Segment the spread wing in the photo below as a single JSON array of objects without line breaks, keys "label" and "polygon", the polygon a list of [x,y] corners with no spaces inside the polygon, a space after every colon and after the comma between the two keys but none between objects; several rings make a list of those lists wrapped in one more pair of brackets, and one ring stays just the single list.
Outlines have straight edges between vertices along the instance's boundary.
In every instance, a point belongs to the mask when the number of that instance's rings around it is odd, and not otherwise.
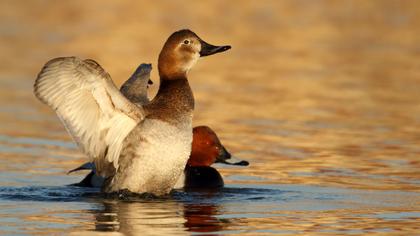
[{"label": "spread wing", "polygon": [[54,59],[46,63],[37,78],[34,87],[34,91],[37,98],[55,110],[58,116],[66,128],[78,145],[91,159],[95,164],[100,175],[105,177],[111,175],[118,167],[118,160],[123,144],[125,138],[131,131],[144,117],[144,112],[142,108],[133,104],[124,97],[116,87],[109,75],[99,64],[92,60],[83,60],[73,57],[63,57]]}]

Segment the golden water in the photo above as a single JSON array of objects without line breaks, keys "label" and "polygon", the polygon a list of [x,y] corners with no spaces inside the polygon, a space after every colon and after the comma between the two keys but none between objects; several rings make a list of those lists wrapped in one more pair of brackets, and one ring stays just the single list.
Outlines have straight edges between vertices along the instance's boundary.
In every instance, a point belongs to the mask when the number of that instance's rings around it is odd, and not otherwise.
[{"label": "golden water", "polygon": [[[420,5],[417,1],[226,1],[200,2],[162,1],[150,3],[137,1],[2,1],[0,8],[0,234],[50,234],[54,233],[93,234],[97,231],[105,231],[109,234],[185,234],[206,232],[211,234],[352,235],[414,235],[420,232]],[[44,63],[53,57],[73,55],[97,60],[120,85],[141,62],[149,62],[156,66],[158,52],[169,34],[181,28],[190,28],[206,41],[215,44],[231,44],[233,50],[200,60],[189,76],[196,100],[195,125],[208,125],[216,131],[224,144],[233,154],[252,163],[248,168],[216,167],[225,178],[226,188],[215,192],[177,192],[169,199],[117,201],[101,198],[96,190],[83,190],[64,186],[81,180],[82,175],[66,175],[67,171],[87,160],[76,148],[53,112],[34,98],[32,91],[34,79]],[[158,81],[155,68],[151,79]],[[152,94],[157,90],[154,84]]]}]

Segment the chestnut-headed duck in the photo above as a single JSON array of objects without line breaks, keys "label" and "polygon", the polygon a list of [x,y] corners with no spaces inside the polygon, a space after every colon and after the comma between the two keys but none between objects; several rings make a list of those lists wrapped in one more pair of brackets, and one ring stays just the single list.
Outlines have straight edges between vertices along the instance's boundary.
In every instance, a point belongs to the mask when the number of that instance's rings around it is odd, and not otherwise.
[{"label": "chestnut-headed duck", "polygon": [[198,126],[193,128],[193,138],[191,154],[183,174],[182,174],[174,188],[218,188],[224,186],[224,182],[222,177],[218,171],[214,168],[210,166],[215,163],[221,163],[231,165],[246,166],[250,164],[246,161],[233,161],[231,155],[222,144],[214,131],[207,126]]},{"label": "chestnut-headed duck", "polygon": [[[233,161],[230,154],[222,144],[214,131],[210,128],[206,126],[198,126],[193,128],[193,138],[191,154],[184,171],[174,187],[175,188],[218,188],[224,186],[224,182],[222,177],[218,171],[214,168],[210,166],[215,163],[221,163],[229,165],[246,166],[250,164],[246,161]],[[81,166],[68,172],[70,173],[81,170],[92,170],[82,181],[72,185],[74,186],[87,187],[102,187],[104,179],[95,174],[95,167],[93,163],[86,163]]]},{"label": "chestnut-headed duck", "polygon": [[192,139],[192,115],[194,107],[194,99],[187,77],[188,72],[199,58],[228,50],[231,46],[214,46],[205,42],[190,30],[181,30],[172,34],[165,43],[159,55],[158,62],[158,68],[160,79],[160,86],[157,94],[151,102],[142,106],[130,102],[116,87],[109,74],[96,62],[90,59],[84,60],[74,57],[64,57],[52,59],[43,67],[34,84],[34,92],[37,98],[54,110],[72,137],[81,149],[95,165],[97,174],[105,179],[102,191],[107,192],[114,192],[125,190],[136,193],[150,193],[158,196],[167,194],[173,188],[183,171],[190,155]]}]

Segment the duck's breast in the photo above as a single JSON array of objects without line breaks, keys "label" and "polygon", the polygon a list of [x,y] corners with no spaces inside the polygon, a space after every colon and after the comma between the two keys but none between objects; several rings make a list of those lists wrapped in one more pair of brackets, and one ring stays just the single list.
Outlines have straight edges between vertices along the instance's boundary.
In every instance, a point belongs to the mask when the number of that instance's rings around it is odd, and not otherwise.
[{"label": "duck's breast", "polygon": [[139,125],[127,139],[127,146],[122,154],[120,166],[116,176],[114,178],[113,183],[118,189],[127,189],[133,192],[147,192],[161,195],[169,192],[174,186],[179,177],[183,171],[191,151],[192,135],[191,117],[186,117],[185,121],[176,126],[170,124],[164,121],[156,119],[147,119]]}]

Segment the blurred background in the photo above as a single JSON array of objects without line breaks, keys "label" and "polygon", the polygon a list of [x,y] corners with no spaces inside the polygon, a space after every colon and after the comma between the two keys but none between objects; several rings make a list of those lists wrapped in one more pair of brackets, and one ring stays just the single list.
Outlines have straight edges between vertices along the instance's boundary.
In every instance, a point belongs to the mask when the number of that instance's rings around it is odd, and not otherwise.
[{"label": "blurred background", "polygon": [[[75,56],[94,59],[108,71],[118,86],[126,80],[141,62],[153,63],[151,96],[158,89],[157,58],[163,44],[170,34],[180,29],[189,28],[206,41],[215,45],[230,44],[233,48],[225,53],[200,59],[188,76],[197,102],[193,124],[212,126],[226,147],[235,155],[252,163],[248,168],[218,168],[225,178],[227,184],[257,185],[294,185],[332,187],[355,191],[388,191],[396,202],[387,212],[410,212],[410,217],[404,219],[404,227],[386,218],[360,217],[366,222],[380,222],[392,230],[402,229],[412,233],[416,228],[414,219],[420,218],[418,193],[420,189],[420,1],[377,0],[369,1],[307,0],[273,1],[78,1],[14,1],[0,0],[0,186],[58,186],[78,181],[82,176],[66,176],[66,171],[83,163],[86,159],[76,148],[53,112],[34,98],[32,86],[38,72],[49,59],[61,56]],[[359,225],[355,222],[335,220],[341,226],[359,229],[356,233],[365,233],[369,223]],[[283,229],[298,230],[318,230],[302,225],[282,225]],[[324,225],[324,219],[302,215],[297,216],[307,218],[305,222]],[[352,213],[337,211],[327,216],[341,220]],[[273,227],[271,221],[257,220],[258,224]],[[242,223],[246,227],[255,226],[250,220]],[[361,211],[356,214],[375,214]],[[279,216],[274,222],[285,220]]]}]

